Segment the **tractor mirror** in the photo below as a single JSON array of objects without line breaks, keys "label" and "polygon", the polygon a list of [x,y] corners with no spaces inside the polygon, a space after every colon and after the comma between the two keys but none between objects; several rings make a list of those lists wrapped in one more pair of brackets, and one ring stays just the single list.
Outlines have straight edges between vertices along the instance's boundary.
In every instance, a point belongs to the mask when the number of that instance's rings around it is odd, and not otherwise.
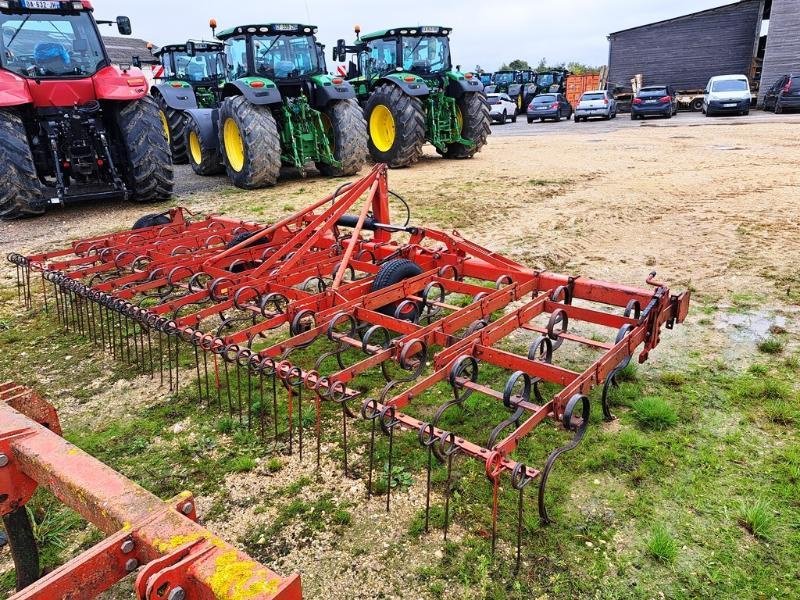
[{"label": "tractor mirror", "polygon": [[133,67],[141,69],[142,68],[142,64],[141,60],[139,56],[133,56],[132,59],[132,63]]},{"label": "tractor mirror", "polygon": [[346,59],[346,43],[344,39],[339,39],[334,49],[333,60],[339,62],[344,62]]},{"label": "tractor mirror", "polygon": [[192,41],[187,41],[186,46],[186,53],[189,57],[193,57],[196,56],[196,47],[194,42]]},{"label": "tractor mirror", "polygon": [[131,23],[129,17],[125,16],[118,16],[116,19],[118,30],[121,35],[132,35],[132,28]]}]

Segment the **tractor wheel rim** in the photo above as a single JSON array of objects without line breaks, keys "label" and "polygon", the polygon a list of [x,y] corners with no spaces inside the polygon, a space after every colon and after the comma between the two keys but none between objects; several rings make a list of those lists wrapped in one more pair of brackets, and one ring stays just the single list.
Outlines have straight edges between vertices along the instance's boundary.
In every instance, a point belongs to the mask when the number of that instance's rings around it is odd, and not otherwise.
[{"label": "tractor wheel rim", "polygon": [[522,96],[518,96],[517,101],[517,108],[521,110],[523,102],[522,101]]},{"label": "tractor wheel rim", "polygon": [[335,137],[333,125],[330,116],[324,113],[321,113],[320,117],[324,132],[328,140],[331,152],[331,153],[335,154],[336,148],[335,141]]},{"label": "tractor wheel rim", "polygon": [[244,143],[238,126],[233,118],[228,118],[224,123],[223,133],[226,157],[231,168],[237,172],[241,172],[244,167],[245,160]]},{"label": "tractor wheel rim", "polygon": [[390,110],[387,106],[379,104],[372,111],[369,122],[370,136],[375,147],[382,152],[386,152],[390,150],[394,144],[396,132],[395,127],[395,120]]},{"label": "tractor wheel rim", "polygon": [[189,143],[190,155],[194,163],[198,165],[202,163],[202,152],[200,143],[198,135],[195,131],[190,131],[189,136]]},{"label": "tractor wheel rim", "polygon": [[464,121],[463,114],[460,107],[456,106],[456,120],[459,134],[463,134],[464,126]]},{"label": "tractor wheel rim", "polygon": [[162,125],[164,137],[165,137],[168,143],[171,143],[171,134],[168,121],[164,111],[159,111],[159,114]]}]

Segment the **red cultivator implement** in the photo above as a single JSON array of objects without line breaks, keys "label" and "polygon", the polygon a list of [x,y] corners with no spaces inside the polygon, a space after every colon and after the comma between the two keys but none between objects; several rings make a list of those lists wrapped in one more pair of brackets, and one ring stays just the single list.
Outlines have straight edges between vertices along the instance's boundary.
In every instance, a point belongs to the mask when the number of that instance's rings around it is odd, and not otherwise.
[{"label": "red cultivator implement", "polygon": [[[641,363],[659,343],[662,329],[683,321],[688,311],[689,293],[673,294],[650,276],[644,289],[532,270],[453,234],[416,226],[391,224],[386,167],[378,164],[364,179],[341,187],[335,194],[269,226],[217,217],[188,222],[182,209],[173,209],[160,225],[75,242],[69,249],[29,257],[9,256],[17,266],[20,296],[31,303],[32,273],[42,278],[46,305],[54,309],[64,327],[84,333],[116,355],[134,363],[176,389],[181,378],[193,373],[199,397],[211,405],[228,406],[231,414],[266,436],[287,441],[291,453],[295,440],[302,456],[304,429],[313,426],[303,420],[303,394],[313,400],[318,457],[321,407],[329,402],[341,407],[344,468],[347,473],[347,427],[352,411],[367,378],[380,373],[386,381],[377,397],[358,399],[361,416],[371,422],[368,494],[371,490],[376,430],[388,436],[389,474],[395,432],[412,430],[428,453],[450,465],[456,454],[480,460],[493,487],[495,527],[499,482],[504,475],[520,493],[532,480],[539,479],[539,515],[547,521],[543,490],[557,456],[579,444],[588,424],[590,389],[603,385],[603,413],[610,418],[606,392],[637,351]],[[487,425],[488,439],[472,440],[440,426],[450,409],[462,407],[471,394],[483,395],[503,405],[508,417]],[[515,450],[540,423],[551,418],[574,434],[570,443],[553,451],[540,471],[515,459]],[[568,367],[573,361],[558,361],[562,347],[585,348],[592,358],[582,370]],[[431,408],[432,389],[451,389],[452,399]],[[500,371],[507,382],[500,390],[492,387]]]},{"label": "red cultivator implement", "polygon": [[[163,502],[140,487],[61,438],[59,421],[55,409],[29,389],[13,384],[1,384],[0,389],[0,511],[11,541],[20,592],[13,599],[92,598],[139,568],[135,583],[137,598],[143,600],[166,600],[231,598],[299,600],[302,596],[299,575],[282,578],[234,548],[195,522],[197,517],[192,494],[184,493],[168,502]],[[110,537],[39,580],[38,555],[25,505],[39,484],[47,487],[60,499]]]}]

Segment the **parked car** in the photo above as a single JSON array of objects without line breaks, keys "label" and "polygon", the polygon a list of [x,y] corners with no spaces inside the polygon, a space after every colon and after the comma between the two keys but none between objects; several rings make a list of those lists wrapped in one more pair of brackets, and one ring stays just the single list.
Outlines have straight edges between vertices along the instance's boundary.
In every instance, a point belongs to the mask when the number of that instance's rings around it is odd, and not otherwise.
[{"label": "parked car", "polygon": [[607,120],[617,117],[617,104],[611,92],[604,90],[593,90],[584,92],[580,98],[579,102],[574,111],[574,119],[576,123],[582,120],[586,121],[591,117],[601,117]]},{"label": "parked car", "polygon": [[764,101],[764,110],[771,110],[778,114],[782,113],[785,109],[800,109],[800,74],[788,74],[782,76],[766,93]]},{"label": "parked car", "polygon": [[559,93],[552,94],[544,94],[534,97],[533,101],[527,106],[527,120],[529,124],[538,118],[542,122],[546,119],[552,119],[557,122],[563,118],[570,119],[573,113],[572,107],[564,95]]},{"label": "parked car", "polygon": [[490,93],[486,95],[490,110],[490,117],[493,122],[497,122],[501,124],[505,124],[510,116],[512,122],[516,123],[516,113],[517,105],[506,93]]},{"label": "parked car", "polygon": [[748,80],[745,75],[725,75],[712,77],[709,81],[704,92],[703,111],[707,117],[718,114],[727,113],[743,115],[749,114],[752,97]]},{"label": "parked car", "polygon": [[631,119],[634,120],[650,116],[659,116],[670,118],[676,114],[678,110],[678,104],[676,91],[671,85],[656,85],[650,86],[642,87],[633,99],[631,106]]}]

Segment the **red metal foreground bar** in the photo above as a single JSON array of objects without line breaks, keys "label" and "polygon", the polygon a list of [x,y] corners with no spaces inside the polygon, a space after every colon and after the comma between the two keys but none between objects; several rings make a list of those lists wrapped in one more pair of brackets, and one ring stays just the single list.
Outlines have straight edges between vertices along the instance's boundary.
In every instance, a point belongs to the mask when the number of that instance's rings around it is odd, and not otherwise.
[{"label": "red metal foreground bar", "polygon": [[38,485],[42,485],[110,537],[13,596],[14,600],[30,599],[53,600],[61,598],[93,598],[139,568],[135,584],[137,596],[140,600],[211,599],[251,600],[298,600],[302,597],[300,578],[297,574],[284,578],[258,563],[197,523],[193,497],[188,491],[165,503],[131,481],[60,437],[60,428],[55,410],[32,390],[12,384],[3,384],[0,388],[0,515],[5,516],[24,507]]}]

